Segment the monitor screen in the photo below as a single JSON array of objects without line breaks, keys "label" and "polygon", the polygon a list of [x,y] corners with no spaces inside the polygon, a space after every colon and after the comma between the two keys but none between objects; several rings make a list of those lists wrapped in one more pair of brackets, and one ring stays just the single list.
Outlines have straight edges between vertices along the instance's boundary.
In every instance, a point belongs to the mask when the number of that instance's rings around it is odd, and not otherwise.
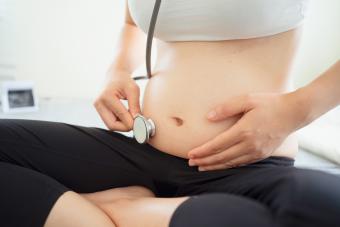
[{"label": "monitor screen", "polygon": [[35,105],[34,103],[33,90],[31,89],[28,89],[24,90],[9,90],[8,93],[8,99],[9,107],[11,108],[30,107],[34,106]]}]

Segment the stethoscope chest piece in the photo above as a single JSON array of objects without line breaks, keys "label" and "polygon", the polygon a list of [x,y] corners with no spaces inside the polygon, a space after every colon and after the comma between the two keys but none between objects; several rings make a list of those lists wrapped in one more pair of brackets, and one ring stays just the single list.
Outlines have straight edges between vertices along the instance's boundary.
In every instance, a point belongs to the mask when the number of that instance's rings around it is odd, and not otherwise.
[{"label": "stethoscope chest piece", "polygon": [[155,126],[154,122],[150,119],[147,119],[143,116],[139,114],[137,114],[134,119],[133,130],[134,137],[137,141],[138,143],[142,144],[147,142],[150,138],[151,137],[155,135]]}]

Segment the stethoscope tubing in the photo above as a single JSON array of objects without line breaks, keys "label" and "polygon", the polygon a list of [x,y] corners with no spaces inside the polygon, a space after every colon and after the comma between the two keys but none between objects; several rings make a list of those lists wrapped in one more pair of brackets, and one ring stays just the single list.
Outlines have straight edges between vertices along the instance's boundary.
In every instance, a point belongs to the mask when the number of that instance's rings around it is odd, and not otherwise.
[{"label": "stethoscope tubing", "polygon": [[[161,0],[155,0],[155,3],[150,21],[150,23],[147,36],[146,55],[146,66],[147,76],[139,76],[132,78],[135,80],[146,79],[150,79],[152,75],[151,68],[151,62],[152,44],[154,33],[155,28],[159,11],[161,3]],[[135,116],[134,121],[133,134],[138,143],[146,143],[151,137],[155,135],[156,127],[154,123],[151,119],[147,119],[140,114],[139,114]],[[142,123],[144,124],[140,124],[140,121],[144,122]],[[140,128],[142,125],[143,129]]]}]

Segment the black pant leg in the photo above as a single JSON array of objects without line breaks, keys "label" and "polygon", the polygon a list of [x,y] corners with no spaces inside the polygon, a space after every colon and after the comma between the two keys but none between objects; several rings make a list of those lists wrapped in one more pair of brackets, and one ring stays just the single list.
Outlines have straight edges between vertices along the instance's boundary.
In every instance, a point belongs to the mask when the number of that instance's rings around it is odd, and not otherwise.
[{"label": "black pant leg", "polygon": [[317,170],[305,169],[292,167],[286,168],[279,167],[275,168],[267,168],[257,172],[257,181],[255,177],[253,182],[249,182],[251,186],[245,196],[250,197],[268,206],[273,213],[276,221],[280,227],[331,227],[338,226],[340,222],[340,177]]},{"label": "black pant leg", "polygon": [[0,161],[18,165],[41,173],[51,177],[72,190],[81,193],[91,192],[103,190],[110,188],[134,185],[141,185],[155,191],[152,179],[145,171],[145,167],[150,164],[149,152],[142,146],[136,148],[136,142],[131,138],[119,133],[97,128],[79,126],[61,123],[42,121],[0,119]]},{"label": "black pant leg", "polygon": [[8,163],[0,162],[0,226],[7,227],[43,227],[48,215],[54,204],[61,195],[69,189],[53,179],[47,176],[32,170]]},{"label": "black pant leg", "polygon": [[266,206],[252,199],[240,196],[224,193],[208,193],[206,194],[192,196],[177,207],[171,218],[169,227],[211,227],[209,226],[218,227],[263,227],[276,227],[272,214]]},{"label": "black pant leg", "polygon": [[[186,183],[178,192],[179,195],[202,195],[214,193],[226,194],[224,203],[218,203],[219,199],[214,198],[210,199],[203,199],[202,201],[209,200],[204,205],[198,200],[193,205],[197,211],[202,208],[202,214],[198,215],[197,219],[203,219],[205,211],[212,214],[216,213],[220,214],[220,210],[225,210],[235,214],[232,218],[237,221],[240,219],[254,219],[253,215],[247,212],[247,202],[240,202],[239,205],[230,206],[227,197],[232,195],[255,201],[262,206],[266,207],[272,216],[272,226],[283,227],[330,227],[337,226],[340,221],[339,210],[340,212],[340,177],[320,171],[316,170],[303,169],[294,167],[291,162],[285,158],[272,157],[265,160],[252,164],[246,166],[218,171],[213,171],[201,172],[188,170],[181,180]],[[192,206],[188,205],[179,210],[177,213],[189,214],[196,218],[190,211]],[[217,226],[228,226],[228,220],[223,218],[223,213]],[[239,207],[244,207],[245,212],[233,212],[240,210]],[[250,226],[240,224],[239,226]],[[263,218],[269,217],[265,215]]]},{"label": "black pant leg", "polygon": [[[205,185],[208,193],[216,192],[233,194],[239,196],[241,196],[255,200],[267,207],[273,215],[275,224],[280,227],[330,227],[337,226],[340,221],[339,210],[340,212],[340,177],[335,175],[316,170],[304,169],[294,167],[268,166],[261,167],[259,165],[254,166],[235,168],[231,175],[209,183],[210,186]],[[234,218],[241,218],[239,216]]]}]

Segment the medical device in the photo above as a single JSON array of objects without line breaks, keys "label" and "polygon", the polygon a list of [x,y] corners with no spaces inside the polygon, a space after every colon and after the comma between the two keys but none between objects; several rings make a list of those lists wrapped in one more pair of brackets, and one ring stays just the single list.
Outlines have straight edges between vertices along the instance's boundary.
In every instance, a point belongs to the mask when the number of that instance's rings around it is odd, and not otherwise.
[{"label": "medical device", "polygon": [[145,117],[138,113],[134,120],[133,131],[134,129],[134,137],[137,141],[138,142],[142,144],[149,140],[149,138],[155,135],[155,126],[154,122],[150,119],[146,119]]},{"label": "medical device", "polygon": [[[133,129],[133,133],[134,137],[138,143],[142,144],[147,142],[151,137],[155,135],[155,126],[154,122],[150,119],[145,118],[145,117],[140,114],[137,114],[134,119]],[[161,0],[156,0],[151,18],[147,36],[146,57],[146,64],[147,76],[140,76],[132,78],[135,80],[143,79],[147,79],[151,78],[151,53],[153,36],[156,23],[159,10],[161,2]]]}]

